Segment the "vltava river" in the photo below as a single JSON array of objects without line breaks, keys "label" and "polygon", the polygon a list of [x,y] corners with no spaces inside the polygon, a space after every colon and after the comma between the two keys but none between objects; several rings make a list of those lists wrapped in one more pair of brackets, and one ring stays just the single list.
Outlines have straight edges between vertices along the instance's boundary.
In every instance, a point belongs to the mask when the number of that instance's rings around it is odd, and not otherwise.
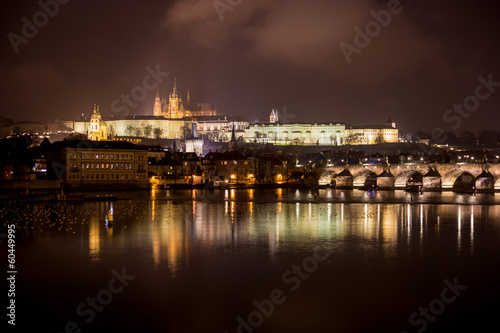
[{"label": "vltava river", "polygon": [[496,322],[500,292],[500,205],[495,205],[499,195],[457,195],[453,193],[414,195],[403,192],[368,193],[359,191],[311,190],[231,190],[211,193],[200,191],[158,190],[115,193],[118,197],[130,199],[111,202],[86,202],[14,204],[0,203],[0,215],[4,224],[17,223],[16,244],[17,281],[16,286],[16,328],[20,331],[55,332],[278,332],[474,332]]}]

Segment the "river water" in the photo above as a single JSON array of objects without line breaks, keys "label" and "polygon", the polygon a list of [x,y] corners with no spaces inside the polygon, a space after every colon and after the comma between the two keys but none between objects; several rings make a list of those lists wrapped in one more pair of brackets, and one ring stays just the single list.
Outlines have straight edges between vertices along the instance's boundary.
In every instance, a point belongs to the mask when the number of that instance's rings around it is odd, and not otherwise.
[{"label": "river water", "polygon": [[427,193],[412,196],[405,192],[376,192],[321,190],[277,190],[182,191],[178,190],[137,191],[112,193],[123,200],[111,202],[81,202],[16,204],[0,203],[0,216],[5,223],[16,223],[16,328],[20,331],[55,332],[409,332],[472,332],[497,323],[500,294],[500,201],[497,194],[466,195],[449,193]]}]

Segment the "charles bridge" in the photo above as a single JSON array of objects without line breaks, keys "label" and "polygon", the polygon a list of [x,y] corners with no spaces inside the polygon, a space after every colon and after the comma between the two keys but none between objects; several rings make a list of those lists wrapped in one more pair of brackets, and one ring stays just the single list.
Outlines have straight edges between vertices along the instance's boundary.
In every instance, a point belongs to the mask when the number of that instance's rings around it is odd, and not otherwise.
[{"label": "charles bridge", "polygon": [[413,188],[425,191],[439,191],[443,190],[464,191],[477,191],[492,192],[496,189],[500,189],[500,164],[476,163],[441,164],[437,163],[430,164],[424,163],[410,163],[390,165],[386,164],[358,164],[327,166],[319,166],[314,169],[314,173],[319,177],[318,182],[320,186],[330,185],[336,188],[357,188],[398,189]]}]

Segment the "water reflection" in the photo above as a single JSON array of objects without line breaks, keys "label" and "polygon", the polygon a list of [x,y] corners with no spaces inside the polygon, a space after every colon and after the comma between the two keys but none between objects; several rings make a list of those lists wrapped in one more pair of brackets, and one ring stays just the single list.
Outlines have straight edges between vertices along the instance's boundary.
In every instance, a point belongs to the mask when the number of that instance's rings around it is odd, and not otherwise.
[{"label": "water reflection", "polygon": [[[166,267],[174,274],[189,265],[192,256],[204,256],[227,251],[265,251],[273,258],[278,258],[280,253],[297,252],[309,253],[318,243],[334,244],[340,253],[346,253],[353,247],[389,258],[402,254],[421,257],[429,246],[442,246],[456,249],[458,255],[472,256],[486,228],[499,227],[495,217],[500,215],[500,206],[470,206],[411,204],[358,203],[272,202],[239,201],[232,200],[212,202],[197,199],[177,201],[145,200],[133,200],[128,202],[69,204],[63,206],[34,206],[31,210],[29,233],[38,237],[52,237],[52,234],[42,233],[48,230],[74,235],[86,241],[81,244],[92,263],[98,262],[105,256],[113,256],[127,248],[147,248],[154,268]],[[243,195],[235,190],[225,190],[223,195],[230,200]],[[288,194],[281,190],[269,192],[279,198]],[[152,195],[165,197],[171,192],[165,191]],[[190,192],[187,198],[200,197]],[[80,228],[73,228],[77,221]],[[294,189],[290,195],[298,195]]]}]

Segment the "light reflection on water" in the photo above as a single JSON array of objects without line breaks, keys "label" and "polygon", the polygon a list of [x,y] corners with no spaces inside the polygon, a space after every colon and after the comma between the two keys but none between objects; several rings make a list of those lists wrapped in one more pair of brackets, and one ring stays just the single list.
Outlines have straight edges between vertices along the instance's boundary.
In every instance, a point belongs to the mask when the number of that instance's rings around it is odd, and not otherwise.
[{"label": "light reflection on water", "polygon": [[[37,272],[34,268],[39,263],[48,268],[44,274],[78,277],[84,272],[89,271],[88,277],[76,282],[91,290],[90,296],[104,287],[111,269],[124,266],[138,278],[106,311],[116,311],[119,319],[136,312],[137,308],[117,301],[129,297],[140,303],[143,298],[160,307],[146,310],[152,313],[150,320],[158,330],[164,328],[164,316],[169,316],[169,322],[179,321],[189,331],[197,331],[188,315],[177,317],[177,301],[172,295],[187,297],[183,308],[202,313],[216,304],[220,309],[219,322],[207,327],[207,331],[236,331],[236,316],[251,312],[253,299],[263,299],[273,289],[282,287],[280,275],[293,264],[300,264],[304,258],[311,255],[318,244],[334,247],[332,258],[322,264],[303,288],[289,298],[287,305],[272,318],[265,320],[278,322],[276,332],[293,332],[293,322],[310,311],[310,326],[317,320],[317,313],[324,313],[320,321],[334,323],[362,306],[364,316],[374,313],[364,329],[355,330],[356,320],[345,319],[344,325],[352,324],[350,331],[367,331],[372,323],[398,321],[396,326],[374,327],[371,331],[405,330],[409,315],[438,295],[444,278],[450,279],[457,275],[471,285],[470,291],[483,287],[482,283],[486,278],[497,279],[488,262],[497,263],[500,251],[500,205],[469,205],[363,202],[355,203],[320,202],[329,192],[320,192],[317,203],[309,191],[247,192],[227,190],[214,194],[231,199],[252,197],[256,200],[200,200],[201,192],[156,191],[151,198],[143,197],[128,201],[16,205],[0,207],[0,217],[28,226],[19,232],[18,249],[36,257],[37,263],[28,261],[28,255],[21,255],[24,269]],[[28,298],[40,302],[48,298],[37,274],[25,274],[27,281],[21,289],[31,292]],[[71,283],[63,288],[70,300],[64,302],[74,307],[89,295],[76,293],[73,281],[68,279]],[[199,293],[215,293],[212,298],[195,298],[193,288]],[[299,203],[273,199],[294,197],[299,193]],[[112,209],[113,225],[106,227],[107,213]],[[55,279],[51,288],[61,288],[60,281]],[[50,305],[56,309],[63,306],[54,301]],[[316,332],[337,331],[317,328]],[[428,294],[422,286],[430,284]],[[111,315],[108,322],[115,324]]]},{"label": "light reflection on water", "polygon": [[[221,202],[186,201],[178,202],[153,200],[142,202],[115,202],[113,212],[114,219],[112,227],[106,227],[106,214],[113,203],[101,203],[69,204],[63,208],[67,215],[66,220],[72,221],[76,234],[60,231],[65,237],[78,238],[87,234],[87,241],[81,241],[88,246],[88,256],[91,262],[99,261],[106,251],[111,251],[117,243],[123,246],[150,246],[152,260],[156,268],[165,265],[174,272],[187,263],[194,250],[208,253],[221,246],[266,246],[269,250],[269,255],[274,256],[280,251],[306,251],[317,243],[327,242],[337,244],[342,252],[342,241],[353,237],[367,241],[360,246],[381,246],[383,256],[397,256],[397,249],[404,245],[406,252],[415,255],[422,252],[427,238],[439,237],[445,227],[447,232],[455,228],[457,251],[473,255],[475,243],[474,231],[486,218],[493,212],[498,213],[498,206],[468,206],[402,204],[288,203],[284,202],[264,203],[227,201]],[[36,232],[31,232],[31,237],[55,236],[53,225],[62,224],[65,231],[70,223],[61,219],[50,221],[50,216],[36,216],[34,226]],[[56,211],[63,206],[52,206],[49,210]],[[233,190],[227,190],[225,194],[234,197]]]}]

